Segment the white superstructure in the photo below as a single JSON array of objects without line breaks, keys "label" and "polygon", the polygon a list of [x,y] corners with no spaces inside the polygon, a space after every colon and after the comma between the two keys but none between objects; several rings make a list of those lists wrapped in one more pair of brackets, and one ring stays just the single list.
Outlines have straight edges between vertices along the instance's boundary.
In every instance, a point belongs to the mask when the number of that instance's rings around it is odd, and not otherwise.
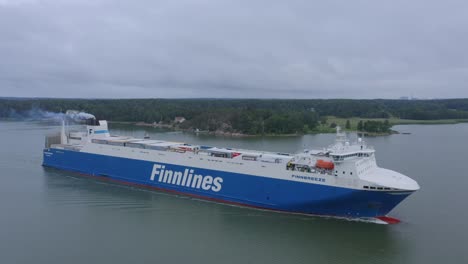
[{"label": "white superstructure", "polygon": [[100,121],[98,126],[87,126],[86,132],[62,132],[61,139],[61,144],[55,144],[51,147],[67,149],[88,153],[151,161],[245,174],[302,182],[311,182],[331,186],[373,191],[400,192],[419,190],[419,186],[414,180],[400,173],[378,167],[375,158],[375,150],[360,139],[356,142],[350,142],[338,127],[336,143],[326,148],[315,150],[306,150],[301,153],[295,154],[225,148],[209,147],[189,144],[181,142],[173,142],[117,136],[110,136],[106,121]]}]

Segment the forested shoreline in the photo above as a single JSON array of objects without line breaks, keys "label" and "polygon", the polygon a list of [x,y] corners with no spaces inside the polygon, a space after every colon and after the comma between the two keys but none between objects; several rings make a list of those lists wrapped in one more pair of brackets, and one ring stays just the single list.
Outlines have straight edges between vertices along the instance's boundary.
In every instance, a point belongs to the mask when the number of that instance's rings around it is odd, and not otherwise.
[{"label": "forested shoreline", "polygon": [[[39,111],[56,112],[64,112],[69,109],[73,109],[94,114],[99,119],[127,122],[144,122],[148,124],[163,125],[183,130],[192,130],[253,135],[266,134],[294,134],[320,132],[327,128],[333,129],[337,124],[327,118],[331,116],[347,120],[345,129],[379,133],[388,133],[394,120],[442,120],[446,119],[461,120],[468,120],[468,99],[418,100],[388,100],[384,99],[364,100],[340,99],[294,99],[289,100],[277,99],[94,99],[0,98],[0,118],[11,118],[15,119],[28,118]],[[360,125],[348,124],[351,118],[359,118],[364,119]],[[184,122],[175,122],[175,118],[183,118]]]}]

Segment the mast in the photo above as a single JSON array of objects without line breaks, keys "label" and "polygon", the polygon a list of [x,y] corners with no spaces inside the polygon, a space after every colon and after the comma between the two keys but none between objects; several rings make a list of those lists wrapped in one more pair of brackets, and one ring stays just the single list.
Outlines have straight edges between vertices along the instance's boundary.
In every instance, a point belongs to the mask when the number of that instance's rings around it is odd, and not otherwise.
[{"label": "mast", "polygon": [[61,144],[65,144],[69,143],[67,142],[67,138],[65,132],[65,122],[63,118],[62,120],[61,135]]},{"label": "mast", "polygon": [[336,126],[336,143],[340,143],[345,144],[343,143],[347,142],[346,134],[342,132],[341,133],[341,128],[340,126]]}]

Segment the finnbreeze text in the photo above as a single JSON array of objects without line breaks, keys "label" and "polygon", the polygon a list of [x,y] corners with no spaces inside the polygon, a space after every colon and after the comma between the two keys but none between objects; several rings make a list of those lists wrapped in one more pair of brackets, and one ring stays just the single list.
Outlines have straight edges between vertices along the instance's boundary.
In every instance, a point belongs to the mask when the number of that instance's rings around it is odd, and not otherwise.
[{"label": "finnbreeze text", "polygon": [[294,175],[293,173],[292,178],[296,178],[301,179],[312,181],[325,182],[325,179],[324,178],[320,178],[308,176]]},{"label": "finnbreeze text", "polygon": [[150,178],[151,181],[154,181],[155,177],[158,176],[158,182],[186,187],[206,190],[210,190],[214,192],[219,192],[222,187],[223,179],[220,177],[213,177],[208,175],[194,174],[194,169],[185,169],[184,172],[166,169],[164,165],[154,164],[152,172]]}]

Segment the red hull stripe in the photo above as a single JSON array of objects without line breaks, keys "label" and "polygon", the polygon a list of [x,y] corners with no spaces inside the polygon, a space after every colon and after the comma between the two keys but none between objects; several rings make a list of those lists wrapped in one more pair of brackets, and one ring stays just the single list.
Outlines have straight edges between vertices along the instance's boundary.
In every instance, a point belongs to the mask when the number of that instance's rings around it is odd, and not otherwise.
[{"label": "red hull stripe", "polygon": [[392,217],[386,216],[378,216],[380,217],[375,217],[378,219],[387,223],[388,224],[397,224],[401,222],[400,220]]}]

